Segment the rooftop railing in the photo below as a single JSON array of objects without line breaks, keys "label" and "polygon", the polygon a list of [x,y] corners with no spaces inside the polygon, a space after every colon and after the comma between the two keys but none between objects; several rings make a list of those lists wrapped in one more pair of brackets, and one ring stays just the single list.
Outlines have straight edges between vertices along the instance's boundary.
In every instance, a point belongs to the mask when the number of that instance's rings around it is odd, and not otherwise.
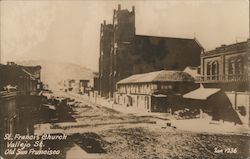
[{"label": "rooftop railing", "polygon": [[250,80],[249,75],[239,74],[226,74],[224,75],[210,75],[200,76],[196,77],[196,82],[206,83],[221,82],[246,82]]}]

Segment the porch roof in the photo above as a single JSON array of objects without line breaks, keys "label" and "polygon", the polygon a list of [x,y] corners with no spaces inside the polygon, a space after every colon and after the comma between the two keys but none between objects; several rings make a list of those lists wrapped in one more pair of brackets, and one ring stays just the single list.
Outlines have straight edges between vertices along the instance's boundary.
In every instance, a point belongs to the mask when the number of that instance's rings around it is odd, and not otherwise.
[{"label": "porch roof", "polygon": [[196,99],[201,100],[205,100],[209,97],[220,91],[222,89],[214,88],[205,88],[201,87],[188,93],[183,95],[183,98]]}]

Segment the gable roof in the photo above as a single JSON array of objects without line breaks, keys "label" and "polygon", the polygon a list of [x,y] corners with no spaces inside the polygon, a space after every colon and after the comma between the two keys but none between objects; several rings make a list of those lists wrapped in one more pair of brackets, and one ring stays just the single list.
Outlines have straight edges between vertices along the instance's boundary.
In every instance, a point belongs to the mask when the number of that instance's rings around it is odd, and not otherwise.
[{"label": "gable roof", "polygon": [[157,71],[148,73],[140,74],[133,75],[118,82],[117,84],[121,84],[138,83],[145,83],[162,82],[173,82],[190,81],[194,81],[194,78],[193,80],[192,76],[185,72],[181,71],[165,70],[160,70],[162,71]]},{"label": "gable roof", "polygon": [[198,67],[195,67],[187,66],[183,71],[189,74],[194,78],[197,78],[195,77],[199,76],[198,71]]}]

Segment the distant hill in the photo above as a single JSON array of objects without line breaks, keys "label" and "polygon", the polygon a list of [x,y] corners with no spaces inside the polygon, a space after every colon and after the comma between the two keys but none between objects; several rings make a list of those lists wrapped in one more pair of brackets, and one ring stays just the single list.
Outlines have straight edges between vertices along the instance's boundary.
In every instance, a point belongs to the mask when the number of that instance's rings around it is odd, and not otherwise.
[{"label": "distant hill", "polygon": [[27,61],[22,61],[16,62],[17,64],[26,66],[30,66],[39,65],[42,67],[41,74],[41,81],[49,85],[50,88],[52,89],[56,88],[59,82],[63,80],[70,79],[93,79],[94,75],[92,70],[81,66],[76,64],[69,63],[63,62],[56,62],[41,60],[31,60]]}]

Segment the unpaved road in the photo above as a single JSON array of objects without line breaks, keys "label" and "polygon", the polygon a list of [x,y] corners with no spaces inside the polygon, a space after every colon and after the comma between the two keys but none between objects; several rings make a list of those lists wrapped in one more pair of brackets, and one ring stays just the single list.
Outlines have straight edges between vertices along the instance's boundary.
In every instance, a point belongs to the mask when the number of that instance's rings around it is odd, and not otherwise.
[{"label": "unpaved road", "polygon": [[[58,122],[53,122],[51,125],[51,129],[56,129],[70,135],[67,141],[55,143],[45,143],[51,147],[55,147],[60,149],[62,153],[58,156],[54,156],[54,158],[66,158],[67,152],[75,143],[85,151],[91,153],[102,153],[104,157],[102,158],[113,158],[117,159],[124,158],[130,159],[171,158],[181,159],[186,158],[197,158],[201,159],[206,158],[217,158],[234,159],[247,158],[249,155],[249,136],[239,135],[207,134],[182,131],[171,127],[162,127],[154,123],[158,120],[150,116],[139,116],[118,112],[112,109],[92,104],[85,100],[77,99],[81,102],[77,107],[73,107],[71,112],[69,113],[73,120]],[[230,151],[224,152],[229,149],[236,149],[236,152],[232,153]],[[215,152],[215,150],[223,150],[223,152]]]}]

